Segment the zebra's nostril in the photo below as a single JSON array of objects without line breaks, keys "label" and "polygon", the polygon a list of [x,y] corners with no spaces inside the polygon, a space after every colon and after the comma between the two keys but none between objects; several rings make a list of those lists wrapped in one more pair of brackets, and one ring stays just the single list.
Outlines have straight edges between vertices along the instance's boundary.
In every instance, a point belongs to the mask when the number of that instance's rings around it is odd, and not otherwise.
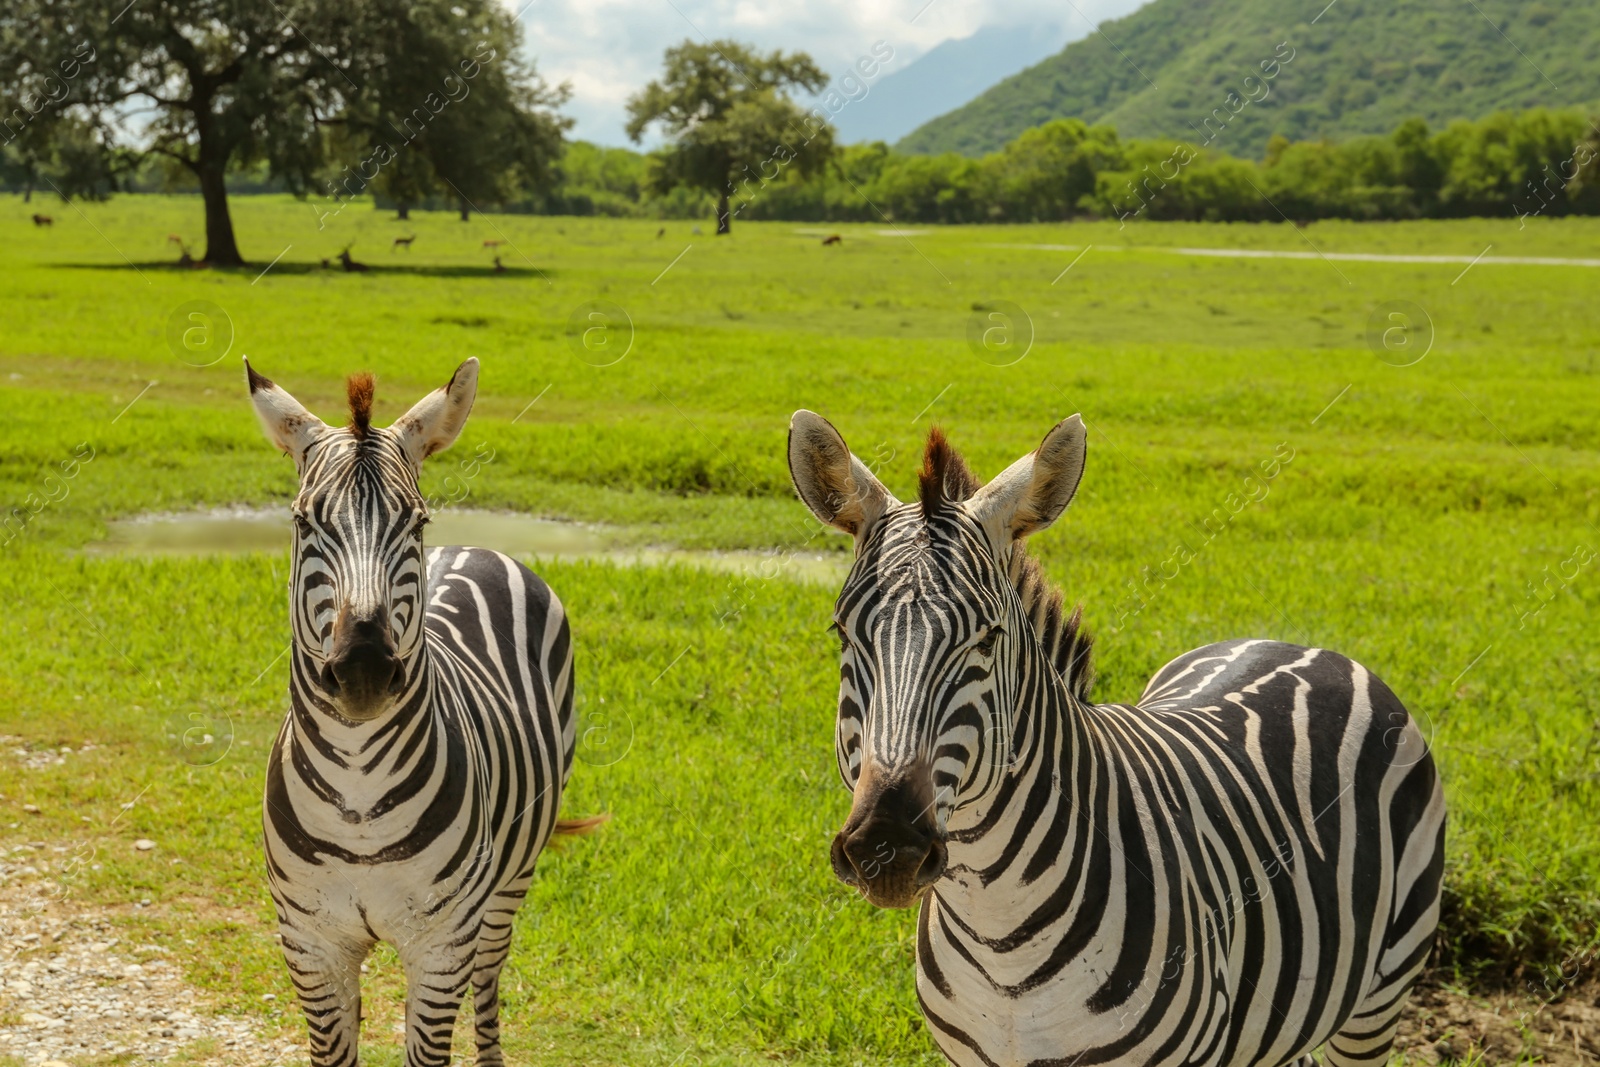
[{"label": "zebra's nostril", "polygon": [[946,845],[943,840],[936,838],[931,841],[929,849],[917,871],[916,882],[919,887],[925,887],[932,884],[942,876],[947,866],[948,854]]},{"label": "zebra's nostril", "polygon": [[856,886],[861,885],[861,874],[854,861],[849,855],[845,840],[846,835],[841,831],[833,839],[830,851],[831,864],[837,878],[844,884]]},{"label": "zebra's nostril", "polygon": [[333,662],[330,658],[324,665],[318,675],[323,686],[330,695],[337,696],[340,690],[340,684],[334,669]]}]

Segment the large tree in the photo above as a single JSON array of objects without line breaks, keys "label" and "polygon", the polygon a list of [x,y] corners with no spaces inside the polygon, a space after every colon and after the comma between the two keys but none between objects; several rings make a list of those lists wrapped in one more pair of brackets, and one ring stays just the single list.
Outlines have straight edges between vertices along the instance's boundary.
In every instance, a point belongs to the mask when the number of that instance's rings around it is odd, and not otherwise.
[{"label": "large tree", "polygon": [[735,41],[706,43],[687,42],[666,50],[664,75],[629,99],[627,133],[637,143],[651,123],[658,123],[674,143],[653,156],[650,182],[658,193],[683,183],[717,196],[717,233],[731,230],[730,196],[750,198],[788,169],[808,178],[822,171],[834,153],[832,131],[821,110],[804,111],[790,99],[788,89],[801,88],[818,93],[829,81],[807,54],[776,51],[765,55]]},{"label": "large tree", "polygon": [[[208,262],[221,266],[241,265],[224,183],[231,168],[263,162],[295,192],[317,194],[330,207],[367,190],[389,166],[422,172],[414,187],[429,193],[441,178],[452,184],[454,197],[495,199],[519,180],[542,181],[558,149],[563,122],[547,110],[560,101],[517,56],[522,28],[495,0],[134,0],[10,0],[0,11],[0,70],[13,70],[19,86],[63,82],[67,91],[50,107],[91,125],[106,157],[134,158],[154,151],[177,161],[194,173],[204,200]],[[94,55],[68,80],[55,73],[62,62],[87,48]],[[471,136],[474,127],[490,129],[492,136]]]},{"label": "large tree", "polygon": [[[561,134],[572,122],[552,112],[568,98],[567,87],[547,87],[520,56],[521,28],[498,3],[482,3],[465,16],[455,0],[418,5],[407,0],[386,0],[405,10],[406,17],[387,16],[374,21],[367,38],[368,47],[385,60],[366,72],[367,93],[348,111],[350,141],[393,157],[391,163],[378,170],[375,187],[395,201],[403,218],[411,206],[434,195],[456,202],[464,221],[473,205],[500,202],[554,182],[553,167],[562,154]],[[448,84],[440,84],[439,71],[452,76]]]}]

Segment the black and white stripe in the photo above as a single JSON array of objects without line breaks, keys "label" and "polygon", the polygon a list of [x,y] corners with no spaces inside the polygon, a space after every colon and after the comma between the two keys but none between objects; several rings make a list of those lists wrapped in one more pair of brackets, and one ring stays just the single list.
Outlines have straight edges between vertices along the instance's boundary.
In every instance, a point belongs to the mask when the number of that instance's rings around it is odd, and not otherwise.
[{"label": "black and white stripe", "polygon": [[1305,1061],[1320,1046],[1331,1065],[1384,1064],[1407,995],[1426,959],[1438,921],[1445,813],[1440,783],[1424,738],[1394,693],[1361,666],[1333,652],[1259,640],[1228,641],[1187,653],[1158,672],[1136,706],[1089,703],[1087,640],[1023,557],[1025,537],[1051,524],[1068,504],[1082,472],[1084,431],[1077,417],[1060,424],[1033,453],[981,489],[940,437],[931,438],[918,504],[900,504],[852,456],[826,421],[802,411],[791,426],[790,462],[798,490],[817,516],[857,537],[857,558],[839,599],[835,623],[842,637],[837,759],[854,804],[832,851],[836,873],[881,906],[920,904],[916,986],[931,1033],[954,1064],[1280,1065]]},{"label": "black and white stripe", "polygon": [[553,832],[583,829],[556,819],[574,748],[571,632],[561,603],[543,581],[507,556],[477,548],[422,548],[426,508],[416,484],[421,458],[453,442],[471,406],[477,361],[467,361],[452,380],[388,429],[369,427],[352,385],[353,425],[335,429],[321,424],[276,386],[251,372],[252,395],[270,437],[296,459],[300,477],[290,592],[292,631],[291,709],[270,755],[264,805],[266,861],[285,957],[309,1025],[312,1062],[319,1067],[357,1063],[361,961],[380,939],[395,945],[407,975],[407,1065],[448,1064],[453,1023],[470,984],[474,999],[478,1064],[499,1064],[498,979],[538,854]]}]

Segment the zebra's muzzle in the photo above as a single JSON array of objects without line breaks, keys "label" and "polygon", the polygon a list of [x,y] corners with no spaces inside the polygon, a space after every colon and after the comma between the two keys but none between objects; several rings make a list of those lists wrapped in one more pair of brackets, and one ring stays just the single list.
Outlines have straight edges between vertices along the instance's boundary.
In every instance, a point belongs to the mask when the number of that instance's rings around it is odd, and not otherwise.
[{"label": "zebra's muzzle", "polygon": [[835,837],[829,854],[834,871],[840,881],[858,888],[869,901],[878,907],[895,908],[912,906],[944,873],[948,860],[947,845],[933,822],[929,805],[916,803],[916,791],[890,786],[870,798],[861,798],[843,828]]},{"label": "zebra's muzzle", "polygon": [[333,649],[321,673],[320,680],[330,695],[336,699],[343,714],[352,719],[363,720],[375,717],[385,709],[393,697],[403,691],[405,682],[404,664],[399,657],[386,620],[381,615],[358,619],[343,612],[335,624]]}]

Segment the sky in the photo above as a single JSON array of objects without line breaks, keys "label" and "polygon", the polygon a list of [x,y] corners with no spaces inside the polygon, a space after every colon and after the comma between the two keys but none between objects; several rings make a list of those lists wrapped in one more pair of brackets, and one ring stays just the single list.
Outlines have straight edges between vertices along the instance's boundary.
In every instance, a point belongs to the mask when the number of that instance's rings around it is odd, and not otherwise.
[{"label": "sky", "polygon": [[886,46],[894,52],[883,73],[900,69],[942,41],[965,37],[986,25],[1064,24],[1074,39],[1105,19],[1119,17],[1143,5],[1143,0],[807,0],[786,3],[751,0],[502,0],[514,11],[520,10],[528,49],[547,82],[570,82],[572,97],[563,112],[577,121],[569,137],[611,146],[629,145],[624,129],[626,99],[659,74],[663,50],[688,38],[699,40],[736,39],[765,49],[805,50],[835,79],[845,76],[858,59]]}]

